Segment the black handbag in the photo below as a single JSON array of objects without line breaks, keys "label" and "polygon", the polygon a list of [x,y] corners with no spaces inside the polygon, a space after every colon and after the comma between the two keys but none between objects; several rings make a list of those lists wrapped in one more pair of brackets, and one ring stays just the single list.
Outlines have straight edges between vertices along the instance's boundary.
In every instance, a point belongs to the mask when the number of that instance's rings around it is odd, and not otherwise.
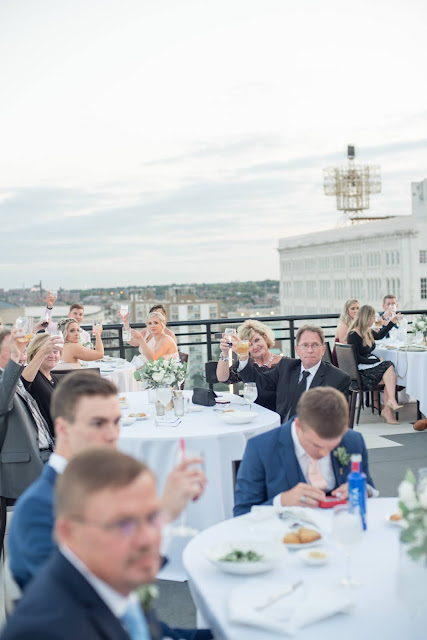
[{"label": "black handbag", "polygon": [[206,406],[213,406],[216,404],[215,399],[218,396],[215,392],[207,388],[194,388],[193,392],[192,401],[195,404]]}]

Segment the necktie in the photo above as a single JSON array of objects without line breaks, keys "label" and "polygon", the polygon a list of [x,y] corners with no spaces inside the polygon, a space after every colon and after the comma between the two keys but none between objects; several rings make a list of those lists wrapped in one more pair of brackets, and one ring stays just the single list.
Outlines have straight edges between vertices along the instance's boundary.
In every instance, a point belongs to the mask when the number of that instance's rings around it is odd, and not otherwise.
[{"label": "necktie", "polygon": [[150,632],[144,615],[138,602],[132,602],[128,607],[120,619],[127,632],[132,640],[150,640]]},{"label": "necktie", "polygon": [[327,483],[325,479],[321,473],[317,460],[315,460],[309,457],[308,478],[311,485],[316,488],[326,491],[327,487]]},{"label": "necktie", "polygon": [[296,413],[297,404],[302,394],[306,389],[306,382],[307,378],[311,373],[305,369],[302,374],[302,377],[295,390],[289,414],[289,418],[297,414]]},{"label": "necktie", "polygon": [[39,449],[53,449],[54,447],[53,441],[51,437],[46,423],[38,408],[37,404],[33,397],[26,390],[21,380],[19,379],[16,391],[23,399],[26,403],[30,411],[38,430],[39,442]]}]

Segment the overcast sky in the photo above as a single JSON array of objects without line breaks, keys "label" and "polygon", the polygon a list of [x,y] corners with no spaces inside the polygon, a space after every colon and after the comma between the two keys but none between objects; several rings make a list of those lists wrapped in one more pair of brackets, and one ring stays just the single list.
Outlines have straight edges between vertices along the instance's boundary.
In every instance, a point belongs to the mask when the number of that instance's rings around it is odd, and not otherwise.
[{"label": "overcast sky", "polygon": [[371,211],[377,215],[410,213],[410,182],[427,179],[427,111],[426,44],[427,4],[424,0],[361,0],[351,4],[336,0],[0,0],[0,288],[28,286],[41,279],[47,288],[279,278],[278,238],[333,227],[342,222],[333,198],[323,195],[323,167],[344,163],[347,143],[355,143],[359,162],[381,165],[383,192],[371,198]]}]

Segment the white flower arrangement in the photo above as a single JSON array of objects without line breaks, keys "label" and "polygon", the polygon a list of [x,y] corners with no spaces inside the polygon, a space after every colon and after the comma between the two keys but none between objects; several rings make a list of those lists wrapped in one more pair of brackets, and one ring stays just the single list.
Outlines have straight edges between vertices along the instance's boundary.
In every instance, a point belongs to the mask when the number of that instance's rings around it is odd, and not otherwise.
[{"label": "white flower arrangement", "polygon": [[425,337],[427,336],[427,317],[426,315],[422,315],[416,317],[412,324],[412,330],[414,333],[418,332],[422,332]]},{"label": "white flower arrangement", "polygon": [[427,565],[427,480],[422,481],[416,488],[416,479],[412,471],[407,471],[405,478],[401,483],[398,489],[399,500],[399,504],[403,517],[404,527],[401,532],[400,540],[408,545],[408,554],[415,560],[421,559]]},{"label": "white flower arrangement", "polygon": [[180,385],[184,382],[187,368],[187,363],[183,363],[177,360],[172,359],[166,360],[162,357],[157,360],[150,360],[140,369],[138,371],[140,379],[145,380],[149,387],[153,387],[156,388],[160,386],[171,385],[169,386]]}]

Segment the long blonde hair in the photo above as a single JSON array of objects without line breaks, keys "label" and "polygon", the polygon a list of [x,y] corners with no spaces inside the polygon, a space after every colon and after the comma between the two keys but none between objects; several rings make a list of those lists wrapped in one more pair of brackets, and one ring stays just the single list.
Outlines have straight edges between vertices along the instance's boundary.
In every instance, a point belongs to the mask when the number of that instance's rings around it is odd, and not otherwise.
[{"label": "long blonde hair", "polygon": [[370,305],[364,305],[360,307],[360,308],[356,317],[352,322],[349,328],[348,333],[357,329],[362,339],[363,346],[372,345],[374,341],[374,338],[370,327],[373,314],[375,316],[375,309]]},{"label": "long blonde hair", "polygon": [[345,302],[343,310],[341,315],[339,319],[339,322],[345,323],[348,327],[352,324],[353,320],[349,314],[349,310],[351,306],[352,306],[356,303],[360,305],[359,301],[356,299],[350,299]]}]

